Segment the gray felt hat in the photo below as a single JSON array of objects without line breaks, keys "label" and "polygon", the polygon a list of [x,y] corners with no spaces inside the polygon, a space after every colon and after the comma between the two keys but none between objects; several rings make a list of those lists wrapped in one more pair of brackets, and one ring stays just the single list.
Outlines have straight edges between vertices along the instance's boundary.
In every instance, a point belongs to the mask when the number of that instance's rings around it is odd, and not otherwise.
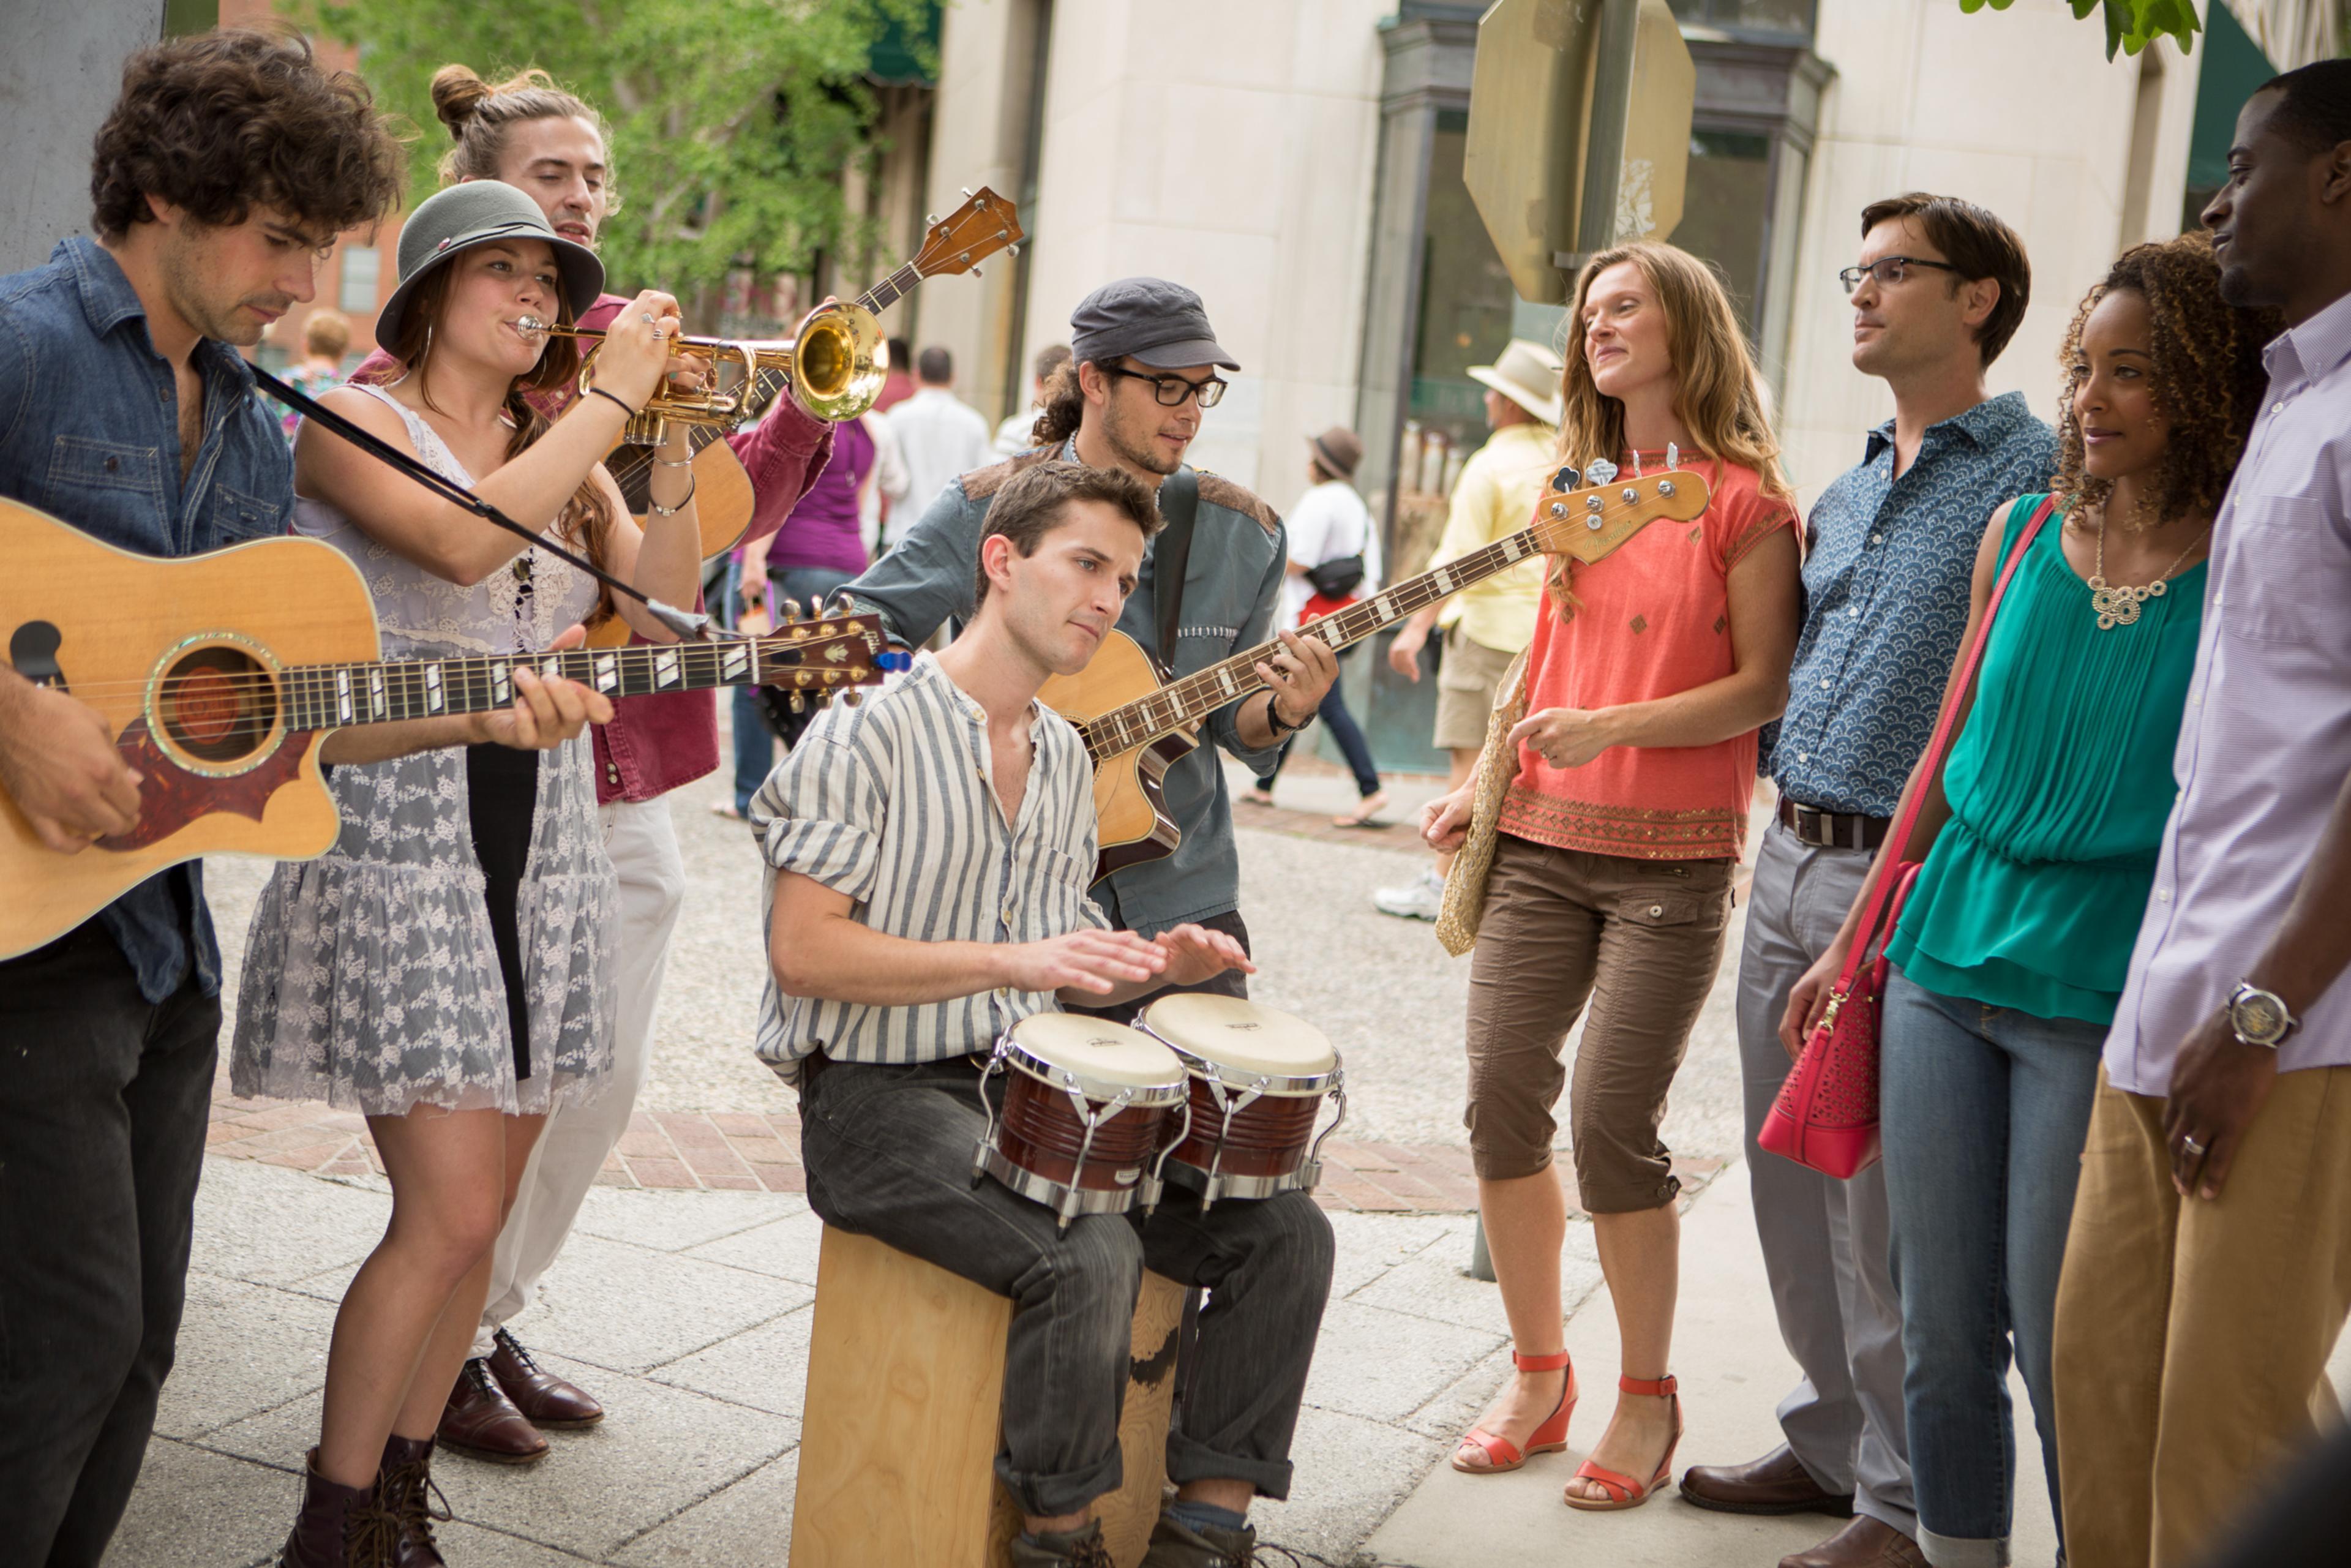
[{"label": "gray felt hat", "polygon": [[500,239],[537,239],[551,246],[568,306],[575,318],[602,292],[605,269],[592,251],[557,234],[536,202],[517,187],[494,180],[473,180],[445,188],[423,202],[404,221],[398,241],[399,286],[376,317],[376,340],[389,354],[398,338],[404,312],[422,282],[442,262],[472,246]]},{"label": "gray felt hat", "polygon": [[1236,371],[1242,368],[1215,339],[1199,296],[1183,286],[1155,277],[1140,277],[1118,280],[1097,288],[1081,300],[1071,317],[1072,355],[1080,361],[1112,361],[1129,354],[1157,370],[1214,364]]}]

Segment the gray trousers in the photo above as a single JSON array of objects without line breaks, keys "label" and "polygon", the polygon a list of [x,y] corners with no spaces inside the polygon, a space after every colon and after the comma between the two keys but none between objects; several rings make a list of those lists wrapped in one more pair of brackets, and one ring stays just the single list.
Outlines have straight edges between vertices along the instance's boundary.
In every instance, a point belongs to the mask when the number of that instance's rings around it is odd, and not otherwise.
[{"label": "gray trousers", "polygon": [[1917,1525],[1905,1424],[1900,1304],[1890,1276],[1888,1207],[1882,1165],[1874,1165],[1847,1182],[1835,1180],[1757,1146],[1757,1136],[1792,1065],[1776,1032],[1794,984],[1832,941],[1867,874],[1869,852],[1806,845],[1776,821],[1768,827],[1756,862],[1737,992],[1737,1022],[1742,1058],[1749,1166],[1759,1233],[1782,1338],[1804,1375],[1777,1410],[1789,1446],[1813,1479],[1828,1491],[1855,1493],[1855,1508],[1916,1539]]},{"label": "gray trousers", "polygon": [[1207,1292],[1179,1418],[1167,1437],[1168,1480],[1242,1479],[1269,1499],[1286,1498],[1292,1474],[1289,1453],[1333,1267],[1332,1228],[1307,1192],[1257,1201],[1225,1200],[1203,1214],[1196,1198],[1173,1188],[1153,1216],[1082,1215],[1062,1232],[1050,1209],[971,1171],[985,1120],[969,1058],[910,1066],[827,1063],[802,1092],[803,1145],[810,1205],[827,1224],[877,1239],[1012,1299],[998,1475],[1028,1515],[1071,1514],[1122,1483],[1118,1420],[1130,1370],[1131,1323],[1143,1269]]}]

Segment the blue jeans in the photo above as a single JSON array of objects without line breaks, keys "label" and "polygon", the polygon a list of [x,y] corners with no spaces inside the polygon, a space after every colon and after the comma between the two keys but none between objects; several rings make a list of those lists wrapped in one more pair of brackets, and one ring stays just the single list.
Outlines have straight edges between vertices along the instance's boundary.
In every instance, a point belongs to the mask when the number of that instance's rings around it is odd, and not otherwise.
[{"label": "blue jeans", "polygon": [[1881,1111],[1894,1280],[1901,1300],[1906,1366],[1904,1400],[1922,1550],[1936,1568],[2001,1568],[2009,1563],[2016,1456],[2007,1376],[2011,1344],[2032,1406],[2053,1510],[2059,1492],[2051,1361],[2057,1287],[2106,1028],[2074,1019],[2049,1019],[1929,992],[1896,972],[1889,982],[1882,1024]]},{"label": "blue jeans", "polygon": [[[732,725],[735,759],[734,780],[735,801],[737,810],[747,814],[751,800],[774,766],[774,737],[766,724],[754,688],[737,685],[732,693]],[[787,598],[798,601],[805,615],[815,600],[830,598],[856,574],[826,568],[789,568],[769,573],[770,616],[780,610],[780,601]],[[738,563],[729,568],[726,607],[731,619],[740,612],[741,570]]]}]

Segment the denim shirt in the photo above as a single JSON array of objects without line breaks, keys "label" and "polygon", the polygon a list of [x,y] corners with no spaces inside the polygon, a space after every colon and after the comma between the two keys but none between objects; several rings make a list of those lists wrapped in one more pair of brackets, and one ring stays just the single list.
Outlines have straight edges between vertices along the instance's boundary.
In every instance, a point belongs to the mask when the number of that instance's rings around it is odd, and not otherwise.
[{"label": "denim shirt", "polygon": [[[1261,498],[1228,480],[1203,473],[1173,658],[1161,653],[1154,585],[1155,539],[1147,545],[1135,586],[1116,626],[1181,678],[1270,639],[1289,555],[1281,520]],[[1121,871],[1094,888],[1092,894],[1117,925],[1148,936],[1184,922],[1230,913],[1238,907],[1238,858],[1218,747],[1260,774],[1279,749],[1254,750],[1241,744],[1236,723],[1245,696],[1209,714],[1203,743],[1168,768],[1163,783],[1165,807],[1181,838],[1173,854]],[[918,646],[944,622],[967,619],[974,608],[978,546],[993,496],[1014,473],[1050,456],[1076,461],[1073,441],[1057,452],[1035,451],[954,479],[891,549],[844,590],[862,606],[880,612],[892,636]]]},{"label": "denim shirt", "polygon": [[[201,340],[193,358],[205,388],[204,441],[183,481],[175,376],[149,337],[143,306],[114,259],[90,240],[78,235],[59,243],[44,267],[0,278],[0,493],[50,514],[109,545],[143,556],[179,558],[285,532],[292,504],[292,466],[282,434],[256,395],[250,371],[232,348]],[[148,1001],[162,1002],[191,976],[207,996],[218,990],[219,956],[196,862],[158,873],[94,916],[121,947]]]},{"label": "denim shirt", "polygon": [[1786,797],[1825,810],[1891,818],[1910,770],[1926,747],[1967,621],[1974,562],[1985,527],[2000,505],[2022,494],[2045,489],[2057,464],[2054,434],[2018,392],[2007,392],[1928,428],[1913,464],[1898,478],[1893,474],[1895,423],[1890,420],[1868,434],[1863,462],[1831,483],[1810,511],[1802,579],[1806,611],[1782,719],[1764,735],[1764,768]]}]

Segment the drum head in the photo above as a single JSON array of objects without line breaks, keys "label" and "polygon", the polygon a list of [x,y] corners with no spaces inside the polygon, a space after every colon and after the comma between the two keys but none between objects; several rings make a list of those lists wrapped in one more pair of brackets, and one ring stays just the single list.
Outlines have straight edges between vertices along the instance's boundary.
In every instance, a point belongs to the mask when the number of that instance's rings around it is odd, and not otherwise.
[{"label": "drum head", "polygon": [[1218,1077],[1239,1087],[1262,1078],[1293,1081],[1292,1092],[1320,1092],[1339,1060],[1324,1034],[1298,1016],[1235,998],[1204,993],[1180,993],[1161,998],[1146,1009],[1140,1023],[1150,1034],[1216,1070]]},{"label": "drum head", "polygon": [[1072,1077],[1090,1099],[1110,1099],[1123,1090],[1179,1090],[1186,1079],[1182,1063],[1165,1044],[1128,1027],[1080,1015],[1051,1011],[1035,1014],[1016,1023],[1008,1033],[1009,1064],[1056,1088],[1064,1087],[1065,1076]]}]

